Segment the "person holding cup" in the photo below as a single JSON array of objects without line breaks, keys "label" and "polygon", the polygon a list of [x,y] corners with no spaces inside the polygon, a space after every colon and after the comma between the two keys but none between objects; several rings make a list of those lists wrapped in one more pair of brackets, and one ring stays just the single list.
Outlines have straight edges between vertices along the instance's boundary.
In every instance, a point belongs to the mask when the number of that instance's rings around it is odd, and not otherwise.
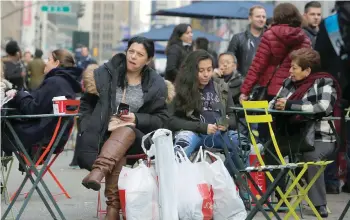
[{"label": "person holding cup", "polygon": [[[6,96],[13,98],[9,103],[9,107],[17,108],[17,113],[22,115],[51,114],[53,113],[53,105],[52,98],[59,96],[63,96],[69,99],[76,99],[76,93],[81,92],[81,86],[78,78],[81,76],[82,70],[76,67],[76,64],[72,54],[68,51],[63,49],[53,50],[49,55],[48,60],[46,64],[44,72],[45,76],[43,81],[39,87],[31,92],[13,89],[6,92]],[[31,148],[31,147],[39,142],[44,143],[50,141],[58,120],[57,118],[41,118],[39,119],[33,119],[26,121],[13,121],[12,125],[23,143],[25,143],[25,147]],[[12,152],[14,148],[9,140],[13,139],[6,126],[5,128],[4,126],[2,142],[3,150]],[[62,137],[62,143],[67,141],[69,137],[69,129],[67,129],[67,133]],[[71,124],[73,126],[73,119]]]}]

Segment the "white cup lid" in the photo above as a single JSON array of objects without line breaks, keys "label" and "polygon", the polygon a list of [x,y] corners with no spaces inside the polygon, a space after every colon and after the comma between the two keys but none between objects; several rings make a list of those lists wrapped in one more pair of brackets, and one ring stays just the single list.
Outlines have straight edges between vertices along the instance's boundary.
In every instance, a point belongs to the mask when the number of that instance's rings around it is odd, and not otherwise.
[{"label": "white cup lid", "polygon": [[68,99],[64,96],[56,96],[58,97],[55,97],[51,100],[53,101],[66,100]]}]

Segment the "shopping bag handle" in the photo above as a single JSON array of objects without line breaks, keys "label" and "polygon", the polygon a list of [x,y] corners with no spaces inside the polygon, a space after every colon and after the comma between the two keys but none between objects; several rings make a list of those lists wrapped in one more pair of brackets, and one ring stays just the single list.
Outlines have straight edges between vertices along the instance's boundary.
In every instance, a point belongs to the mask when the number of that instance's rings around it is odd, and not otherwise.
[{"label": "shopping bag handle", "polygon": [[178,164],[180,161],[183,162],[190,162],[190,161],[182,147],[178,146],[175,146],[174,149],[178,149],[180,150],[176,151],[175,155],[175,159]]},{"label": "shopping bag handle", "polygon": [[195,159],[194,162],[195,163],[199,162],[199,159],[201,161],[205,161],[204,154],[202,146],[200,146],[200,147],[197,154]]},{"label": "shopping bag handle", "polygon": [[204,153],[204,160],[208,159],[207,158],[207,155],[209,155],[213,157],[217,160],[222,161],[222,159],[218,156],[211,152],[206,150],[205,149],[203,155]]},{"label": "shopping bag handle", "polygon": [[149,158],[153,156],[155,156],[155,149],[153,141],[151,140],[152,143],[150,148],[148,151],[145,147],[145,144],[144,143],[148,137],[149,138],[154,132],[155,134],[155,131],[153,131],[147,134],[142,137],[141,146],[144,152]]}]

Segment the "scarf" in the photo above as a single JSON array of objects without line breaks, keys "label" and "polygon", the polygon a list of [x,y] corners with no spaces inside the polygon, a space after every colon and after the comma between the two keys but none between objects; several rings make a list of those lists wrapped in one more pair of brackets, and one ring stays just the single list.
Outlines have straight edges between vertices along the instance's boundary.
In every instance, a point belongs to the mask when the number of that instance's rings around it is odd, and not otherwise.
[{"label": "scarf", "polygon": [[[331,74],[323,72],[314,72],[316,73],[311,73],[308,77],[300,81],[294,82],[294,87],[295,85],[296,91],[287,99],[290,100],[301,100],[305,94],[314,84],[317,79],[325,78],[329,78],[333,80],[337,94],[337,99],[335,105],[333,109],[333,115],[336,117],[341,117],[341,113],[340,102],[342,96],[341,94],[341,90],[340,86],[338,82]],[[338,133],[339,135],[340,129],[340,120],[336,120],[335,122],[335,126]]]}]

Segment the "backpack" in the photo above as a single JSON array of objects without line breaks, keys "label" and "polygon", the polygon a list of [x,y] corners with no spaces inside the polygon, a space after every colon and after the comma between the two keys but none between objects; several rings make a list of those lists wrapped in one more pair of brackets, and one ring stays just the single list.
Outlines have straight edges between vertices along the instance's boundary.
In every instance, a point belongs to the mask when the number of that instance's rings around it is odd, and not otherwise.
[{"label": "backpack", "polygon": [[24,74],[23,72],[24,70],[21,63],[20,62],[4,61],[3,60],[4,68],[4,74],[5,78],[13,84],[13,88],[16,89],[20,89],[24,87],[24,80],[23,76]]}]

